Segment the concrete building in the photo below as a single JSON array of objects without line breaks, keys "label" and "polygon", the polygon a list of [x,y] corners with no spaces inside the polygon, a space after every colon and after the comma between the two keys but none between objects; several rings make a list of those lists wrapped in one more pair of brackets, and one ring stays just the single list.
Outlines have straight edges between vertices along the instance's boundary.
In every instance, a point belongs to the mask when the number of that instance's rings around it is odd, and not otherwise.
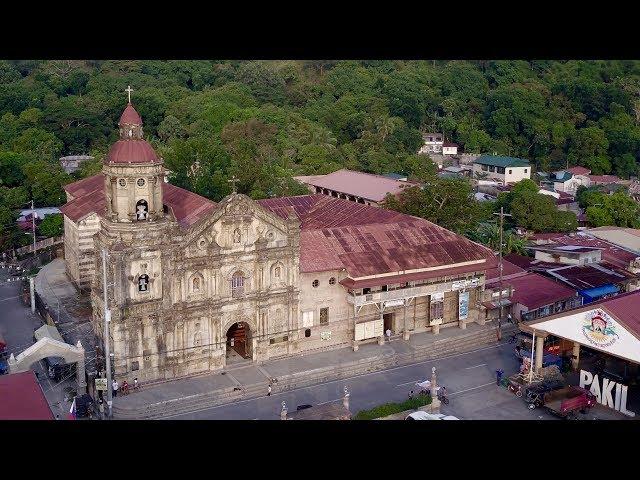
[{"label": "concrete building", "polygon": [[591,247],[575,245],[558,245],[551,244],[547,245],[530,247],[535,253],[535,259],[545,262],[581,265],[592,263],[597,263],[602,260],[601,249]]},{"label": "concrete building", "polygon": [[445,155],[457,155],[458,151],[458,145],[454,143],[450,142],[444,142],[442,145],[442,154]]},{"label": "concrete building", "polygon": [[[427,221],[341,198],[319,194],[254,201],[236,192],[216,203],[165,183],[163,162],[142,136],[142,120],[130,103],[120,118],[120,139],[110,148],[101,174],[77,182],[68,192],[73,197],[63,208],[70,234],[64,249],[93,259],[94,268],[75,271],[73,253],[67,258],[69,274],[92,285],[93,325],[96,337],[103,337],[103,273],[101,252],[107,253],[107,295],[112,315],[111,328],[115,378],[146,381],[172,378],[221,369],[232,363],[257,362],[311,351],[351,346],[356,350],[363,343],[384,341],[383,332],[388,329],[407,338],[414,332],[437,332],[446,327],[466,328],[467,323],[486,321],[479,301],[487,267],[493,267],[494,255],[490,250]],[[97,233],[80,240],[81,221],[95,215],[98,221]],[[80,248],[91,237],[94,248]]]},{"label": "concrete building", "polygon": [[[418,152],[418,154],[428,154],[432,153],[439,154],[443,154],[444,136],[440,133],[423,133],[423,145]],[[456,152],[457,154],[457,147]]]},{"label": "concrete building", "polygon": [[66,173],[70,174],[76,171],[80,166],[83,162],[94,159],[94,157],[85,155],[76,155],[72,156],[61,157],[59,160],[61,165]]},{"label": "concrete building", "polygon": [[484,155],[480,157],[473,162],[473,176],[477,178],[484,178],[498,181],[505,185],[512,183],[516,183],[524,179],[529,179],[531,176],[531,167],[528,161],[521,159],[511,157],[493,156]]},{"label": "concrete building", "polygon": [[300,182],[307,185],[311,193],[326,195],[368,205],[378,206],[384,199],[387,194],[398,195],[406,188],[419,185],[417,183],[400,180],[384,176],[342,169],[330,174],[313,176],[299,176],[294,178]]}]

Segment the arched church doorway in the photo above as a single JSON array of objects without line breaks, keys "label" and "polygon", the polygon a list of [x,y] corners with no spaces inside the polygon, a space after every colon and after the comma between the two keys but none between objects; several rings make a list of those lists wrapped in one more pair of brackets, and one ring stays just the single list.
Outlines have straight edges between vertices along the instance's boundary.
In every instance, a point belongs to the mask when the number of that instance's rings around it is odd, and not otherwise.
[{"label": "arched church doorway", "polygon": [[226,335],[227,339],[227,346],[226,350],[227,354],[227,364],[246,360],[252,358],[251,345],[251,333],[249,325],[245,322],[236,322],[228,330]]}]

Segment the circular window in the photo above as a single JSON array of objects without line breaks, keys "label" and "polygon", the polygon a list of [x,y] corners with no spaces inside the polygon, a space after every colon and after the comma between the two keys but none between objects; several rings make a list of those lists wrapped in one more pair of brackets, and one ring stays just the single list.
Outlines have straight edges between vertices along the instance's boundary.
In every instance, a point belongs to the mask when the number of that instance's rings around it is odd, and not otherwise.
[{"label": "circular window", "polygon": [[319,282],[317,279],[313,281],[312,284],[313,287],[316,288],[319,286]]},{"label": "circular window", "polygon": [[143,187],[145,184],[146,183],[144,179],[141,178],[137,180],[137,184],[139,187]]},{"label": "circular window", "polygon": [[202,249],[204,249],[206,244],[206,243],[204,239],[202,239],[198,242],[198,246]]},{"label": "circular window", "polygon": [[331,277],[329,280],[329,284],[331,285],[335,285],[336,281],[335,277]]},{"label": "circular window", "polygon": [[269,232],[267,235],[267,237],[269,240],[273,240],[274,236],[274,233],[273,232]]},{"label": "circular window", "polygon": [[125,187],[127,183],[125,179],[119,179],[119,181],[118,182],[121,187]]}]

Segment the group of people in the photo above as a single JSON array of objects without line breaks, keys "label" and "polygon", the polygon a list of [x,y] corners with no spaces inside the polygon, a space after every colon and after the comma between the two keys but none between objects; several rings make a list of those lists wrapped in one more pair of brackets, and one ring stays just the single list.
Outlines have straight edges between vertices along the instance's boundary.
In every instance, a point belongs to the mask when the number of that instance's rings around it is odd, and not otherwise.
[{"label": "group of people", "polygon": [[[113,379],[112,384],[112,393],[114,398],[116,397],[119,389],[124,393],[122,394],[128,394],[130,386],[126,380],[124,381],[123,382],[121,387],[116,379]],[[133,389],[136,390],[139,388],[139,383],[137,378],[138,377],[134,378],[134,382]]]}]

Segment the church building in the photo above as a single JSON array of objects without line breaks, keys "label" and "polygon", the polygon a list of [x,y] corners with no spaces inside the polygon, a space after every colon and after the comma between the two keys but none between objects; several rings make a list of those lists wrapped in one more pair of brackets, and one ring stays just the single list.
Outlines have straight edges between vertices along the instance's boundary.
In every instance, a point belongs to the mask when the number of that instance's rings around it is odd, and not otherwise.
[{"label": "church building", "polygon": [[386,329],[409,338],[410,334],[450,327],[465,328],[468,322],[484,322],[486,316],[481,302],[486,270],[494,266],[495,258],[491,250],[425,220],[384,209],[319,194],[258,200],[234,192],[217,203],[165,182],[163,162],[143,136],[143,121],[130,102],[119,120],[120,139],[109,150],[101,173],[66,186],[68,201],[61,209],[65,217],[65,258],[69,277],[81,288],[91,290],[94,332],[101,340],[103,333],[103,254],[106,259],[107,296],[112,315],[110,326],[114,374],[117,379],[152,381],[223,369],[230,364],[256,362],[308,352],[374,342],[383,343]]}]

